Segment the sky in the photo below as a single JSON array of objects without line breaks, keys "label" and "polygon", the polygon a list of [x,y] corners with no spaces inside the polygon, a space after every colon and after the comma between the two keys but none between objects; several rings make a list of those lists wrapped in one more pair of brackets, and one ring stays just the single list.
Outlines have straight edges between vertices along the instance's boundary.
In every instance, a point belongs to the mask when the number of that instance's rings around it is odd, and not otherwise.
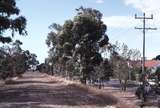
[{"label": "sky", "polygon": [[157,27],[157,31],[146,31],[146,57],[150,59],[160,54],[160,46],[159,48],[160,38],[159,34],[160,32],[160,0],[17,0],[17,5],[21,11],[21,15],[25,16],[27,20],[27,26],[28,36],[17,36],[13,38],[18,39],[20,39],[23,43],[22,48],[25,50],[30,50],[30,52],[36,53],[41,64],[48,55],[47,53],[48,49],[46,43],[45,45],[45,41],[50,30],[48,27],[53,23],[63,24],[65,20],[70,19],[72,19],[76,14],[76,13],[75,9],[80,7],[80,6],[92,8],[99,10],[103,15],[103,19],[102,19],[107,26],[107,30],[106,34],[108,34],[111,43],[114,43],[116,41],[127,44],[129,48],[139,49],[142,53],[142,31],[140,30],[136,30],[133,28],[138,27],[142,27],[142,21],[134,18],[134,15],[137,14],[137,16],[142,16],[144,11],[149,18],[152,13],[154,17],[153,20],[147,20],[146,22],[146,26],[149,27]]}]

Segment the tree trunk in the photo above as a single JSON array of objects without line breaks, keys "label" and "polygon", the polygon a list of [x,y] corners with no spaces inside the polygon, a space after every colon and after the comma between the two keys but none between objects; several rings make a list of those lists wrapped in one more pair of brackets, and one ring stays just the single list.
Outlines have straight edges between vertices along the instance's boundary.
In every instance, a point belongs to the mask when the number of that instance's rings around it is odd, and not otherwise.
[{"label": "tree trunk", "polygon": [[124,83],[124,91],[126,91],[127,87],[127,80],[125,80]]},{"label": "tree trunk", "polygon": [[122,92],[123,90],[123,82],[120,78],[119,80],[121,88]]},{"label": "tree trunk", "polygon": [[86,77],[84,77],[80,79],[80,81],[81,83],[86,85]]}]

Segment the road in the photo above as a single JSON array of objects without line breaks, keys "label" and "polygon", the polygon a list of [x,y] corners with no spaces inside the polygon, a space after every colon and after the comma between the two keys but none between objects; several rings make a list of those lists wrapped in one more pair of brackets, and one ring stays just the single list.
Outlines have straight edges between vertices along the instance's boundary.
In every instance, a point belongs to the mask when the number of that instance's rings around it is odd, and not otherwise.
[{"label": "road", "polygon": [[[107,92],[112,94],[117,97],[121,100],[123,101],[131,107],[135,108],[139,108],[142,103],[141,100],[138,99],[135,95],[135,91],[138,85],[136,84],[129,84],[127,88],[126,92],[121,91],[121,90],[120,86],[119,81],[114,79],[115,80],[110,80],[110,81],[106,83],[104,88]],[[147,105],[143,108],[158,108],[158,100],[160,99],[158,95],[156,96],[149,96],[148,100],[145,104]]]}]

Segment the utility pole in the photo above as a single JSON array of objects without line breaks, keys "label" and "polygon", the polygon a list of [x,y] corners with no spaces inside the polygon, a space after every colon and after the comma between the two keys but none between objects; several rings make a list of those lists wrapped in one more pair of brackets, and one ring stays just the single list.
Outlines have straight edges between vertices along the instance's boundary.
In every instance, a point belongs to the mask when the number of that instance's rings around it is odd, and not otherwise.
[{"label": "utility pole", "polygon": [[148,27],[147,29],[146,24],[146,20],[152,19],[153,21],[153,15],[150,16],[152,17],[146,17],[145,13],[144,12],[142,17],[138,17],[136,13],[135,15],[135,19],[142,19],[143,21],[143,27],[139,28],[141,27],[135,27],[135,29],[138,29],[143,31],[143,53],[142,66],[142,74],[146,73],[145,72],[145,34],[146,30],[157,30],[157,28],[152,28]]}]

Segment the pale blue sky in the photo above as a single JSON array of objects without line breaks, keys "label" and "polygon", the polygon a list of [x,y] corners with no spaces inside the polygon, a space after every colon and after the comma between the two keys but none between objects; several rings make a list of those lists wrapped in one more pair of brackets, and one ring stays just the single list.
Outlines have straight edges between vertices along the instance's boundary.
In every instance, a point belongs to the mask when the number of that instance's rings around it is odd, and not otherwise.
[{"label": "pale blue sky", "polygon": [[[140,31],[134,30],[134,26],[141,26],[142,24],[143,23],[134,19],[134,14],[138,12],[138,15],[142,15],[142,12],[146,11],[148,16],[152,12],[155,16],[155,21],[149,21],[147,25],[151,24],[151,26],[159,28],[160,26],[160,20],[158,19],[160,15],[158,15],[160,7],[156,4],[160,4],[160,0],[17,0],[17,5],[20,9],[21,10],[21,14],[25,16],[27,19],[27,27],[28,35],[27,37],[23,37],[17,36],[14,38],[19,39],[23,42],[23,49],[27,49],[34,53],[36,53],[40,62],[43,62],[45,57],[47,57],[47,53],[48,49],[45,43],[46,38],[49,31],[48,26],[52,24],[52,23],[56,23],[63,24],[65,20],[73,18],[73,16],[77,14],[76,13],[75,8],[77,8],[81,6],[93,8],[100,10],[103,14],[104,15],[103,19],[105,23],[106,23],[108,27],[108,31],[106,32],[110,38],[110,42],[114,42],[117,41],[126,43],[129,47],[130,48],[136,48],[140,50],[142,49],[142,32]],[[160,30],[156,30],[158,31],[153,31],[147,32],[146,41],[146,56],[150,58],[151,58],[159,54],[160,54],[160,49],[159,44],[160,38],[159,34]]]}]

